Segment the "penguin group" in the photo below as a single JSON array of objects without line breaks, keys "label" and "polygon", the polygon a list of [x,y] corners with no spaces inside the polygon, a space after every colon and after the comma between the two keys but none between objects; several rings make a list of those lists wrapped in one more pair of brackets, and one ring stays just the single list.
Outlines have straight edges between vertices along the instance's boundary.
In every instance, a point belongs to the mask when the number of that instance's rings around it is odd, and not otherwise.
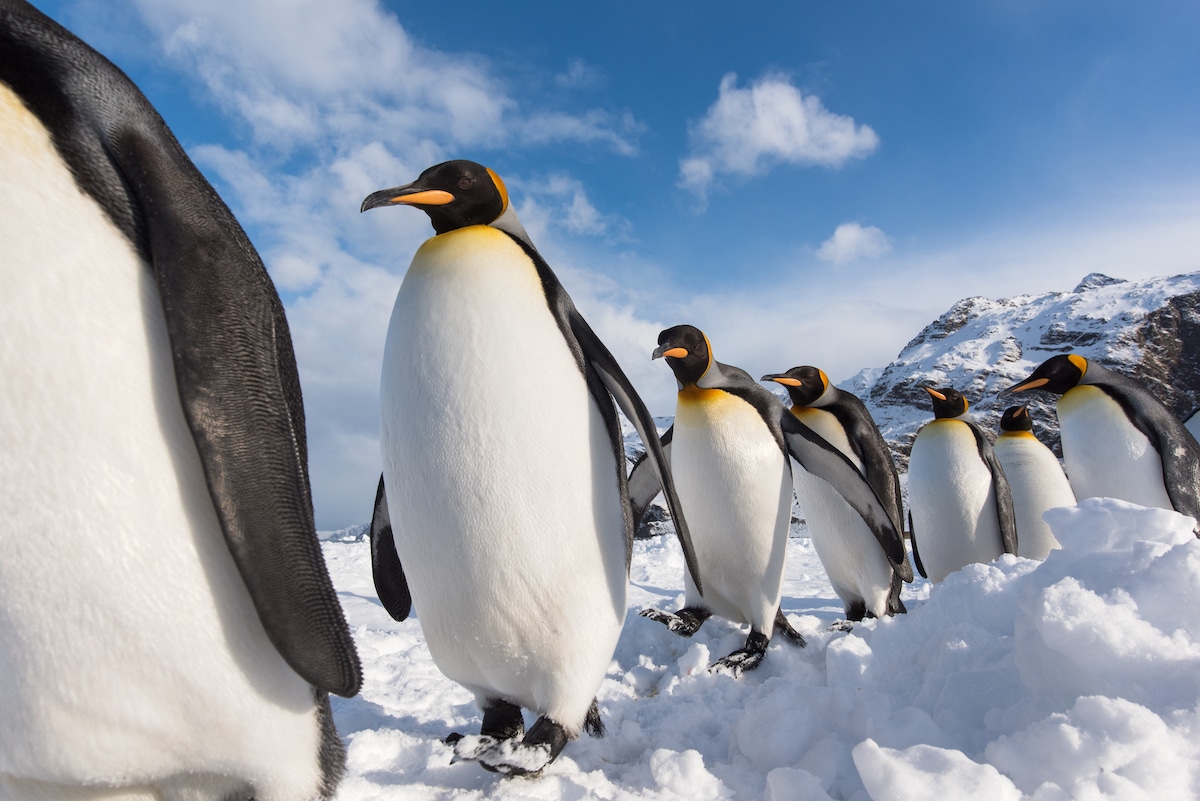
[{"label": "penguin group", "polygon": [[[966,565],[1011,555],[1044,560],[1058,545],[1041,514],[1087,497],[1107,496],[1200,517],[1200,443],[1140,384],[1077,354],[1054,356],[1005,393],[1055,393],[1066,469],[1035,434],[1027,405],[1007,409],[994,444],[954,387],[923,387],[935,414],[911,445],[906,518],[899,472],[887,443],[862,401],[810,364],[760,377],[716,360],[708,335],[691,324],[665,328],[648,356],[666,363],[678,387],[674,424],[661,436],[630,379],[578,309],[523,227],[500,176],[477,162],[456,159],[428,168],[414,181],[367,195],[360,211],[401,205],[425,212],[435,233],[415,253],[398,292],[386,335],[380,386],[381,469],[370,526],[371,569],[379,601],[397,621],[419,609],[424,638],[440,671],[472,693],[482,715],[477,733],[447,732],[451,756],[506,775],[538,775],[581,733],[604,734],[597,696],[625,622],[634,530],[655,496],[664,496],[684,560],[682,608],[640,613],[687,638],[714,616],[748,627],[745,643],[709,668],[735,677],[761,666],[776,630],[796,648],[806,643],[781,607],[785,559],[795,497],[848,625],[906,612],[901,593],[916,571],[936,584]],[[6,348],[0,351],[0,500],[0,797],[21,800],[161,797],[219,801],[332,798],[345,767],[328,696],[357,694],[363,669],[315,537],[303,405],[286,316],[273,284],[242,229],[135,86],[110,62],[22,0],[0,0],[0,228]],[[627,472],[619,411],[645,444],[645,455]]]}]

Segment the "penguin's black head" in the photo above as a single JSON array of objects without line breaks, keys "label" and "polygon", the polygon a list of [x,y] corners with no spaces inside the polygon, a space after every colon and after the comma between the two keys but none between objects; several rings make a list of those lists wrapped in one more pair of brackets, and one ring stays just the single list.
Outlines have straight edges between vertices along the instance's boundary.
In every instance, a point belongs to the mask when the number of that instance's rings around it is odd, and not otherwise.
[{"label": "penguin's black head", "polygon": [[699,329],[689,325],[681,325],[663,330],[658,337],[659,347],[652,353],[652,359],[664,357],[681,385],[695,385],[707,371],[712,362],[711,349],[706,336]]},{"label": "penguin's black head", "polygon": [[496,221],[508,208],[509,200],[506,188],[500,178],[491,170],[475,162],[455,159],[426,169],[417,180],[407,185],[374,192],[363,201],[360,211],[391,205],[406,205],[418,207],[428,214],[435,230],[439,234],[473,225],[488,225]]},{"label": "penguin's black head", "polygon": [[786,387],[790,398],[793,405],[803,407],[810,405],[821,397],[829,387],[829,382],[825,373],[818,368],[811,366],[797,366],[784,373],[764,375],[760,380],[765,381],[774,381]]},{"label": "penguin's black head", "polygon": [[1032,420],[1025,405],[1009,407],[1004,413],[1000,422],[1000,429],[1005,432],[1016,431],[1032,431]]},{"label": "penguin's black head", "polygon": [[933,409],[936,419],[950,419],[958,417],[966,413],[969,405],[965,397],[955,389],[947,387],[938,389],[925,386],[925,391],[931,396],[933,403]]},{"label": "penguin's black head", "polygon": [[1017,392],[1033,389],[1040,389],[1057,394],[1063,394],[1078,385],[1087,372],[1087,359],[1076,354],[1054,356],[1043,363],[1025,380],[1009,388],[1003,392]]}]

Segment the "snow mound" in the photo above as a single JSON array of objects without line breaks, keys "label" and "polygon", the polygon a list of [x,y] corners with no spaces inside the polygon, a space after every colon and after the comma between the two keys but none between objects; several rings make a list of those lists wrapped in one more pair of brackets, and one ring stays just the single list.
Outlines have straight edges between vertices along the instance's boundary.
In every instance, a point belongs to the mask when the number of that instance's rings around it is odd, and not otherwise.
[{"label": "snow mound", "polygon": [[337,798],[510,799],[817,799],[942,799],[1193,798],[1200,786],[1200,746],[1192,735],[1200,725],[1200,551],[1190,518],[1103,498],[1046,513],[1062,548],[1040,563],[1005,555],[993,564],[968,566],[934,587],[920,581],[904,591],[909,615],[857,624],[851,632],[829,630],[842,612],[807,538],[791,539],[783,609],[810,644],[801,650],[776,637],[761,668],[738,679],[706,672],[705,665],[741,646],[746,632],[730,623],[712,619],[689,641],[636,614],[645,605],[674,610],[681,602],[682,556],[672,538],[636,542],[630,595],[631,613],[598,698],[609,732],[605,738],[573,741],[539,779],[502,779],[471,764],[450,764],[453,751],[439,740],[452,730],[477,733],[481,716],[468,693],[440,675],[427,653],[416,619],[396,624],[375,601],[365,543],[329,541],[323,546],[361,650],[366,673],[362,696],[334,701],[335,720],[348,743],[349,771]]}]

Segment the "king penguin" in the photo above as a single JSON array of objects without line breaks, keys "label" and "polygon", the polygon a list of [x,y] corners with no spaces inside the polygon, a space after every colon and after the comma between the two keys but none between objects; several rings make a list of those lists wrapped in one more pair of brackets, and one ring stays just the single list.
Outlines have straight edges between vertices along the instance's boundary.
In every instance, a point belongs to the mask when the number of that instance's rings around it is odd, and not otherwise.
[{"label": "king penguin", "polygon": [[[362,211],[396,204],[425,210],[437,234],[419,247],[400,287],[386,337],[380,393],[383,473],[372,523],[375,583],[386,609],[401,621],[415,605],[431,653],[441,672],[473,692],[484,714],[479,736],[450,735],[456,756],[508,774],[537,774],[586,726],[595,735],[602,731],[594,697],[610,663],[626,613],[626,592],[634,529],[629,500],[622,439],[613,398],[644,438],[655,432],[653,420],[621,368],[578,311],[520,223],[501,179],[490,168],[462,159],[432,166],[409,185],[374,192],[362,203]],[[686,524],[661,448],[651,447],[651,463],[664,485],[691,573],[700,582]],[[524,732],[522,707],[540,717]]]},{"label": "king penguin", "polygon": [[333,726],[327,692],[353,696],[362,681],[358,656],[324,562],[314,526],[300,385],[284,310],[266,270],[234,217],[185,154],[151,105],[118,68],[23,0],[0,0],[0,286],[0,331],[0,648],[0,797],[12,800],[170,799],[288,801],[331,797],[343,769],[344,748]]},{"label": "king penguin", "polygon": [[[789,456],[834,485],[847,487],[847,495],[881,536],[899,542],[899,534],[882,503],[853,464],[843,454],[794,417],[773,394],[740,369],[714,360],[710,343],[702,331],[688,324],[661,331],[653,358],[664,358],[676,377],[679,388],[674,426],[662,437],[670,442],[670,458],[681,500],[691,516],[696,554],[707,581],[703,596],[685,574],[685,606],[674,614],[647,608],[641,614],[663,623],[680,636],[690,636],[713,614],[751,627],[744,647],[717,661],[712,668],[737,674],[760,665],[776,625],[792,641],[803,646],[804,638],[791,627],[780,609],[785,554],[791,514],[792,482]],[[641,462],[630,481],[641,494],[635,497],[635,510],[642,510],[654,494],[638,480]]]},{"label": "king penguin", "polygon": [[1026,406],[1012,406],[1005,411],[1000,422],[1000,433],[994,445],[994,452],[1003,469],[1011,491],[1018,532],[1018,556],[1043,561],[1050,551],[1061,547],[1043,516],[1048,509],[1075,505],[1076,499],[1059,460],[1033,433],[1032,419]]},{"label": "king penguin", "polygon": [[1028,378],[1008,389],[1007,393],[1039,389],[1059,395],[1057,409],[1066,471],[1076,498],[1110,497],[1145,506],[1172,509],[1200,521],[1200,445],[1186,427],[1159,401],[1136,381],[1076,354],[1054,356],[1039,366]]},{"label": "king penguin", "polygon": [[908,470],[909,513],[914,560],[921,575],[936,583],[967,564],[990,562],[1004,553],[1017,553],[1017,532],[1010,488],[990,442],[970,415],[966,398],[952,388],[936,389],[925,387],[932,399],[935,419],[921,428],[912,446]]},{"label": "king penguin", "polygon": [[900,483],[891,452],[864,404],[857,396],[833,386],[824,372],[815,366],[799,366],[782,373],[765,375],[761,380],[775,382],[785,387],[792,403],[791,413],[845,455],[858,469],[885,505],[898,536],[892,541],[880,541],[835,486],[801,468],[794,473],[796,495],[807,522],[811,539],[836,594],[842,600],[847,621],[861,621],[865,615],[880,617],[907,611],[899,597],[902,585],[914,579],[900,535],[903,523]]}]

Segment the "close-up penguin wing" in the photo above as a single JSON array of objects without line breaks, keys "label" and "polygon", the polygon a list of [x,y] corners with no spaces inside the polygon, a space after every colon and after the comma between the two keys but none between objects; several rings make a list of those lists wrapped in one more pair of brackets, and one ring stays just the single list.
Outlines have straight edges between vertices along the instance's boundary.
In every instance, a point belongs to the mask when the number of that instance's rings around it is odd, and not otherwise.
[{"label": "close-up penguin wing", "polygon": [[406,620],[411,611],[412,598],[394,542],[388,506],[384,479],[381,475],[377,491],[369,532],[373,579],[380,600],[390,615],[398,621]]},{"label": "close-up penguin wing", "polygon": [[842,453],[788,411],[780,417],[784,441],[791,456],[807,471],[831,484],[862,517],[881,545],[889,561],[896,565],[904,564],[905,554],[901,532],[897,528],[888,509],[857,467]]},{"label": "close-up penguin wing", "polygon": [[1018,537],[1015,513],[1010,486],[992,446],[981,428],[971,421],[963,421],[970,427],[975,437],[980,455],[991,472],[995,498],[997,519],[1001,534],[1003,553],[1017,555]]},{"label": "close-up penguin wing", "polygon": [[[648,452],[640,457],[634,465],[628,479],[630,500],[635,528],[644,516],[650,504],[661,490],[661,483],[656,472],[648,460]],[[669,465],[674,428],[673,425],[658,439],[664,455]]]},{"label": "close-up penguin wing", "polygon": [[1158,451],[1162,465],[1164,487],[1175,510],[1192,517],[1200,524],[1200,445],[1183,424],[1160,403],[1143,401],[1141,397],[1149,394],[1135,381],[1115,371],[1105,371],[1103,379],[1088,382],[1101,389],[1120,405],[1135,427],[1144,434]]},{"label": "close-up penguin wing", "polygon": [[356,694],[361,681],[360,663],[316,538],[307,465],[307,446],[300,384],[284,309],[260,259],[231,212],[185,154],[156,111],[118,68],[27,3],[3,0],[0,4],[0,77],[40,120],[53,120],[54,143],[81,190],[95,200],[153,271],[165,315],[178,392],[225,539],[272,643],[298,674],[315,686],[344,696]]}]

